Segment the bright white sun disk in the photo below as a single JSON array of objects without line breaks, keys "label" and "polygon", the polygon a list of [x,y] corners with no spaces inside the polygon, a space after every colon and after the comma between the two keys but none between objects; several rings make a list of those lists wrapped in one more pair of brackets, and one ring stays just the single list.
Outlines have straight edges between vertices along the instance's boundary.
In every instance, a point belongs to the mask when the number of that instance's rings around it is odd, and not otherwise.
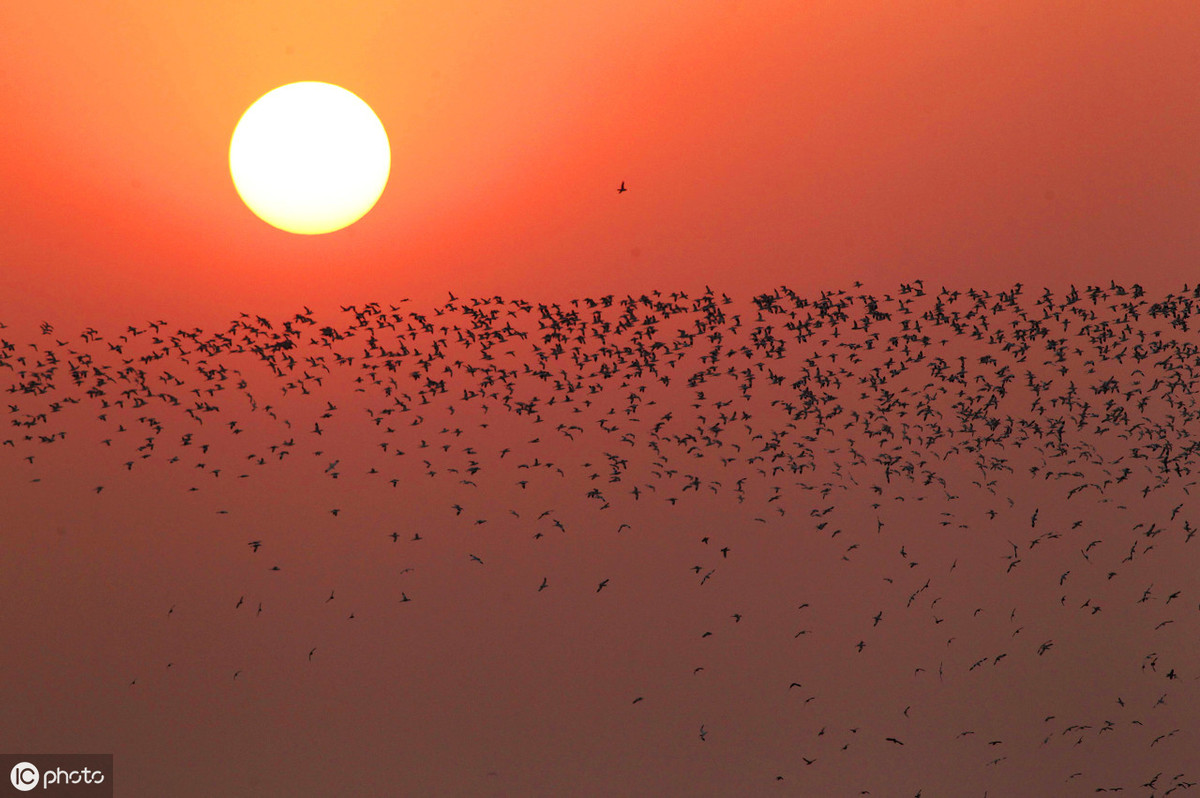
[{"label": "bright white sun disk", "polygon": [[235,188],[248,207],[260,218],[279,229],[301,234],[329,233],[352,224],[370,211],[382,194],[390,173],[390,147],[383,125],[368,105],[348,90],[323,82],[298,82],[279,87],[260,98],[245,112],[234,131],[230,148],[230,168]]}]

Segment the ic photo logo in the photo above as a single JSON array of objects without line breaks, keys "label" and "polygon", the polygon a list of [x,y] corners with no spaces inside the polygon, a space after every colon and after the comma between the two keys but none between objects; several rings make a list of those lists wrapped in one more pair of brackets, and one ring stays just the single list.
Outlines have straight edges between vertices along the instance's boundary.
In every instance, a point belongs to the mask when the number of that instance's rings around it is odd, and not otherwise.
[{"label": "ic photo logo", "polygon": [[[46,754],[26,754],[22,755],[0,755],[1,767],[10,767],[9,778],[14,791],[52,798],[85,795],[91,798],[113,798],[112,777],[113,772],[112,755]],[[8,789],[0,786],[0,792],[6,795],[13,795]]]},{"label": "ic photo logo", "polygon": [[29,762],[20,762],[11,769],[10,778],[13,787],[22,792],[33,790],[38,784],[40,779],[40,774],[37,768]]}]

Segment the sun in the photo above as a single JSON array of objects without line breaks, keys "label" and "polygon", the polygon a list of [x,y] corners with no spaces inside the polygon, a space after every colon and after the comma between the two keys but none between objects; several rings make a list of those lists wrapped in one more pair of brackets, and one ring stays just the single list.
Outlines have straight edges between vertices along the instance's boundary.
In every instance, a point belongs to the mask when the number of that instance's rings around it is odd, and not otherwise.
[{"label": "sun", "polygon": [[229,155],[230,169],[235,188],[246,205],[260,218],[279,229],[298,234],[316,235],[341,229],[359,220],[375,205],[386,185],[390,170],[390,147],[384,127],[371,108],[354,94],[338,86],[320,82],[298,82],[276,88],[261,97],[246,110],[233,132]]}]

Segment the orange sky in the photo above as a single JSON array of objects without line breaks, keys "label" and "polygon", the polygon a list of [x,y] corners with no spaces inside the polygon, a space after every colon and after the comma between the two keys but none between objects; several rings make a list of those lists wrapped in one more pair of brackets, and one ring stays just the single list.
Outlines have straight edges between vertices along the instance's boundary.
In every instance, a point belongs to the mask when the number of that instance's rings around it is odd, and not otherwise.
[{"label": "orange sky", "polygon": [[[1200,249],[1196,223],[1200,197],[1200,13],[1194,3],[940,2],[780,2],[440,3],[206,2],[8,3],[0,12],[0,101],[8,112],[1,133],[0,314],[88,321],[137,312],[224,317],[234,310],[291,311],[318,295],[333,300],[474,293],[577,295],[629,288],[740,282],[754,287],[845,285],[852,279],[892,282],[917,276],[953,284],[1072,281],[1128,276],[1173,287],[1187,277]],[[390,185],[371,215],[348,230],[317,238],[293,237],[266,226],[241,205],[227,173],[228,142],[235,123],[250,102],[280,84],[309,79],[342,84],[368,101],[388,128],[394,153]]]},{"label": "orange sky", "polygon": [[[130,795],[757,795],[838,794],[1021,795],[1086,768],[1080,791],[1175,773],[1196,747],[1200,570],[1190,487],[1170,475],[1142,494],[1153,446],[1197,441],[1192,327],[1146,312],[1145,305],[1200,278],[1200,3],[1180,2],[611,0],[601,3],[33,0],[0,4],[0,467],[0,637],[1,750],[113,752]],[[229,137],[244,110],[267,90],[302,79],[337,83],[369,103],[390,133],[391,180],[376,208],[347,230],[297,237],[266,225],[238,199],[228,172]],[[991,481],[956,423],[975,409],[1034,424],[1075,404],[1040,405],[1041,381],[1094,403],[1092,423],[1069,427],[1067,463],[1049,445],[996,447],[1014,466]],[[763,339],[794,334],[815,306],[796,299],[786,318],[768,314],[754,297],[784,283],[806,298],[859,281],[884,302],[857,295],[854,316],[768,360]],[[788,408],[801,394],[838,412],[807,473],[777,477],[776,458],[818,423]],[[908,449],[951,482],[893,479],[885,416],[903,420]],[[545,303],[616,294],[614,306],[579,305],[579,336],[552,351]],[[994,327],[951,333],[933,310],[943,284],[964,292],[948,302]],[[675,317],[634,301],[646,324],[626,322],[622,295],[686,290]],[[688,341],[669,385],[631,360]],[[305,305],[316,311],[292,350],[260,347]],[[1134,318],[1128,295],[1066,297],[1069,286],[1105,285],[1147,285]],[[1108,360],[1160,335],[1176,354],[1153,363]],[[1031,332],[1049,310],[1040,286],[1055,287],[1063,338]],[[977,396],[1005,371],[1014,386],[998,405]],[[917,407],[950,420],[924,443]],[[412,346],[401,367],[381,366],[381,346]],[[258,359],[291,351],[299,365],[274,373]],[[1060,478],[1086,470],[1087,490],[1064,497]],[[615,450],[629,461],[624,479],[606,481]],[[323,324],[356,331],[329,350]],[[219,347],[198,345],[250,313]],[[86,391],[76,368],[106,382],[107,392]],[[512,409],[512,396],[542,402],[539,415]],[[932,337],[915,344],[908,303]],[[356,321],[340,305],[381,303]],[[596,376],[605,357],[628,369]],[[123,391],[141,364],[146,386]],[[1038,349],[1072,343],[1056,361]],[[1025,282],[1019,301],[996,293]],[[922,277],[927,294],[898,289]]]}]

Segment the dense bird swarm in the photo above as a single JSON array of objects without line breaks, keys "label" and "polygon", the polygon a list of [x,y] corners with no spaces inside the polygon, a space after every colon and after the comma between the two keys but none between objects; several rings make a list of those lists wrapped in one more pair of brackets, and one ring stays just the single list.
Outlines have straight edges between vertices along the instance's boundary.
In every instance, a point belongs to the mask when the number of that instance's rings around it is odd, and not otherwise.
[{"label": "dense bird swarm", "polygon": [[[819,794],[1088,794],[1110,790],[1161,796],[1188,791],[1200,776],[1197,734],[1200,620],[1196,488],[1200,287],[1157,297],[1123,285],[1040,292],[929,289],[919,281],[879,295],[861,288],[802,296],[783,288],[744,301],[717,292],[595,297],[548,305],[498,297],[459,299],[421,312],[406,302],[349,306],[327,319],[307,309],[286,320],[243,314],[223,330],[177,329],[160,320],[116,331],[0,330],[0,376],[7,424],[0,453],[22,480],[66,482],[89,469],[68,470],[72,457],[110,464],[104,484],[78,484],[80,501],[100,502],[152,468],[186,506],[223,516],[225,558],[207,566],[236,573],[213,588],[222,611],[311,620],[335,608],[345,624],[415,612],[465,580],[490,580],[485,596],[525,595],[511,611],[531,618],[569,595],[586,638],[592,604],[627,600],[611,640],[631,647],[671,627],[679,660],[634,658],[614,711],[681,717],[680,736],[714,756],[741,734],[763,755],[726,764],[744,771],[743,789]],[[363,597],[350,607],[353,585],[319,582],[303,567],[317,545],[330,549],[359,547],[388,570],[386,611]],[[293,499],[319,518],[308,532],[238,521],[256,501],[276,502],[294,479],[328,486]],[[132,690],[171,690],[161,663],[149,660],[121,681]],[[317,668],[330,650],[315,633],[278,655]],[[236,661],[219,676],[241,689],[271,675]],[[153,609],[167,625],[210,610],[181,603]],[[592,569],[555,567],[568,550],[600,552]],[[378,512],[402,494],[406,513]],[[452,552],[451,559],[428,558],[422,546]]]}]

